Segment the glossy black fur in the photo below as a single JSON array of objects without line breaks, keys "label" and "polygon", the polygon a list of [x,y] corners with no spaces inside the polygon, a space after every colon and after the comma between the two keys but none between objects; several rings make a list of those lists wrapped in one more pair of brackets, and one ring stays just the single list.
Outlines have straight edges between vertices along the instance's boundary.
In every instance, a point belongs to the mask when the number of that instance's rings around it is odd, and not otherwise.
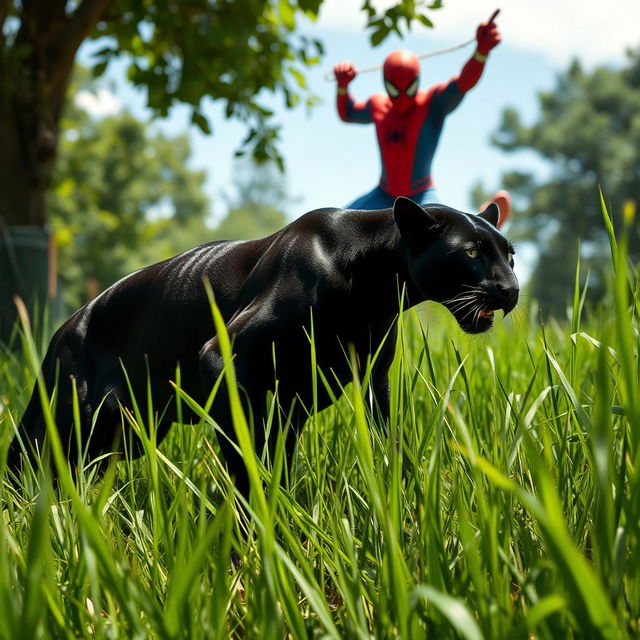
[{"label": "glossy black fur", "polygon": [[[352,376],[346,354],[352,343],[362,364],[390,331],[376,362],[372,382],[381,414],[389,415],[387,372],[395,353],[395,326],[402,287],[406,287],[405,308],[431,298],[447,305],[467,332],[487,331],[493,322],[487,309],[512,310],[518,299],[518,284],[512,269],[511,246],[495,226],[499,212],[494,204],[479,215],[465,214],[441,205],[422,207],[400,197],[392,209],[373,211],[318,210],[306,214],[273,235],[259,240],[210,243],[126,276],[73,315],[53,336],[43,364],[44,378],[50,392],[58,381],[56,422],[71,457],[76,455],[72,431],[71,378],[75,378],[79,397],[83,437],[88,440],[93,413],[102,402],[88,448],[91,457],[112,450],[123,430],[119,402],[126,406],[131,401],[121,366],[125,367],[143,412],[149,370],[154,408],[163,415],[159,433],[160,439],[176,418],[171,382],[179,362],[183,388],[203,404],[223,366],[202,278],[209,280],[234,345],[236,374],[254,419],[257,446],[264,444],[263,425],[266,392],[274,387],[274,350],[280,403],[285,410],[294,405],[294,429],[287,444],[289,456],[305,415],[299,406],[312,406],[309,330],[311,310],[318,365],[346,385]],[[27,449],[41,445],[45,430],[38,395],[34,393],[22,420],[19,433]],[[232,446],[223,438],[220,443],[227,463],[242,492],[247,490],[244,464]],[[212,416],[230,435],[234,434],[224,388],[213,405]],[[19,473],[21,448],[16,437],[9,450],[9,467]],[[320,387],[319,407],[330,404],[330,396]]]}]

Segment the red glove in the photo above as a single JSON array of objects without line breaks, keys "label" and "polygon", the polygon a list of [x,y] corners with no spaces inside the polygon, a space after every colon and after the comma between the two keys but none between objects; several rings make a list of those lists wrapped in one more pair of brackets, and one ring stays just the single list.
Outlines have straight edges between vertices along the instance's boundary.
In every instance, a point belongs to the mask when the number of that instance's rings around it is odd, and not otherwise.
[{"label": "red glove", "polygon": [[355,67],[352,63],[340,63],[334,67],[334,71],[337,82],[339,88],[345,88],[355,77],[357,73]]},{"label": "red glove", "polygon": [[499,44],[501,40],[497,27],[494,21],[500,10],[498,9],[492,15],[488,22],[480,24],[477,29],[476,40],[477,38],[477,52],[483,55],[487,55],[489,51]]}]

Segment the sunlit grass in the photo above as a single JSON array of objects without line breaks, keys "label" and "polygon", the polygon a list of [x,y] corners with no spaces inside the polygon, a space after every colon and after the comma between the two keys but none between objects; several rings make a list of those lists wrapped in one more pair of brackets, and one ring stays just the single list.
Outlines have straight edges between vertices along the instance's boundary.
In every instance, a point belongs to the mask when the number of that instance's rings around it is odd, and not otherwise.
[{"label": "sunlit grass", "polygon": [[[104,638],[309,638],[634,638],[640,633],[639,517],[640,508],[640,440],[638,271],[628,265],[624,232],[614,241],[609,299],[599,311],[586,313],[580,289],[567,296],[574,301],[567,321],[540,324],[535,311],[526,308],[485,336],[468,337],[436,305],[405,313],[400,324],[398,353],[391,372],[392,414],[388,430],[377,422],[369,409],[365,370],[331,409],[310,413],[290,474],[284,465],[282,446],[272,459],[251,448],[248,425],[236,399],[235,426],[254,488],[250,504],[243,508],[220,459],[212,420],[178,386],[177,403],[196,410],[200,423],[176,425],[159,448],[155,444],[154,417],[134,409],[122,416],[141,437],[147,454],[141,460],[122,460],[100,476],[92,465],[77,475],[68,472],[54,436],[50,449],[59,480],[52,486],[49,462],[24,475],[20,494],[5,484],[0,539],[0,638]],[[42,347],[26,337],[24,357],[3,353],[0,363],[0,412],[2,456],[30,392]],[[267,429],[286,430],[278,411],[272,411]],[[328,372],[316,372],[319,386]]]}]

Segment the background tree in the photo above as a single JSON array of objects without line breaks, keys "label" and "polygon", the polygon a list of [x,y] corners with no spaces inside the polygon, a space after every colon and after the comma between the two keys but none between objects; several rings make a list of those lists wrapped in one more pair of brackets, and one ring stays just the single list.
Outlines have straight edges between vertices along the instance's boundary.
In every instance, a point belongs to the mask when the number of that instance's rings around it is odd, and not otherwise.
[{"label": "background tree", "polygon": [[[530,283],[531,294],[538,299],[546,310],[558,314],[564,313],[571,297],[579,241],[582,264],[592,272],[589,296],[596,301],[602,294],[603,267],[609,247],[602,221],[598,187],[600,186],[611,211],[619,215],[626,200],[638,201],[640,194],[640,50],[628,53],[628,65],[621,69],[601,67],[587,73],[576,60],[559,78],[553,91],[539,93],[540,114],[537,122],[530,126],[523,125],[516,110],[508,109],[503,112],[501,125],[493,138],[494,144],[506,151],[533,150],[550,163],[548,177],[515,171],[503,175],[503,183],[525,207],[518,207],[513,223],[518,236],[537,242],[539,258]],[[632,253],[637,259],[639,252],[638,233],[632,240]]]},{"label": "background tree", "polygon": [[148,124],[140,122],[127,112],[102,119],[90,118],[86,112],[71,104],[62,123],[60,150],[54,173],[53,186],[48,198],[48,208],[59,249],[59,270],[66,306],[73,310],[126,274],[145,265],[168,257],[202,242],[210,232],[204,224],[209,213],[209,202],[203,190],[206,172],[189,170],[190,145],[187,135],[171,138],[152,132]]}]

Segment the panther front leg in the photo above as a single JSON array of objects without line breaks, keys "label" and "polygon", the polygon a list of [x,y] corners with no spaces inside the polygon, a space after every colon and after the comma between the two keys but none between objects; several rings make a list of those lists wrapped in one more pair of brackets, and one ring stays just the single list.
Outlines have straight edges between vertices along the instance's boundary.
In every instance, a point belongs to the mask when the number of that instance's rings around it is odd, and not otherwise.
[{"label": "panther front leg", "polygon": [[[274,369],[274,344],[290,344],[292,335],[296,329],[301,333],[302,319],[297,322],[284,322],[273,315],[268,304],[263,303],[250,306],[227,325],[227,331],[232,339],[234,371],[243,410],[252,429],[254,449],[259,457],[262,453],[266,443],[270,457],[274,455],[277,442],[279,421],[275,418],[268,440],[265,431],[267,416],[267,393],[275,389],[276,373]],[[230,475],[234,477],[236,488],[248,500],[250,487],[245,462],[238,446],[229,399],[229,391],[223,379],[212,406],[211,416],[225,433],[216,433]],[[201,379],[206,395],[224,370],[224,363],[219,347],[218,338],[214,337],[203,346],[200,352],[199,362]],[[293,424],[286,433],[285,448],[287,463],[292,459],[299,425]],[[290,399],[281,396],[277,399],[285,413],[290,407]]]},{"label": "panther front leg", "polygon": [[390,395],[389,370],[395,356],[395,352],[397,335],[397,330],[394,322],[388,333],[383,339],[384,343],[382,344],[373,367],[371,382],[372,395],[371,402],[371,406],[372,414],[375,418],[380,420],[385,429],[388,429],[390,418]]}]

